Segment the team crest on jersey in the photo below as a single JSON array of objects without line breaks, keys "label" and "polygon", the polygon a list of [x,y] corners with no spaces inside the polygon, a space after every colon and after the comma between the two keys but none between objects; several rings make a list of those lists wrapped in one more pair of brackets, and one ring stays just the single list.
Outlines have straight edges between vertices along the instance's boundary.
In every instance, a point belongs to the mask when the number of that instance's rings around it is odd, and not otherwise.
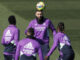
[{"label": "team crest on jersey", "polygon": [[30,42],[24,46],[24,48],[33,49],[34,49],[34,48],[31,42]]},{"label": "team crest on jersey", "polygon": [[[44,26],[47,24],[45,23],[41,24]],[[39,25],[37,24],[36,22],[35,26]]]},{"label": "team crest on jersey", "polygon": [[8,30],[5,35],[6,36],[12,36],[11,32],[9,31],[11,30]]},{"label": "team crest on jersey", "polygon": [[9,42],[11,39],[12,34],[11,34],[10,30],[8,30],[5,35],[5,42]]},{"label": "team crest on jersey", "polygon": [[34,48],[31,42],[30,42],[24,46],[23,51],[24,54],[33,54],[34,50]]},{"label": "team crest on jersey", "polygon": [[35,27],[35,30],[40,31],[44,31],[46,27]]}]

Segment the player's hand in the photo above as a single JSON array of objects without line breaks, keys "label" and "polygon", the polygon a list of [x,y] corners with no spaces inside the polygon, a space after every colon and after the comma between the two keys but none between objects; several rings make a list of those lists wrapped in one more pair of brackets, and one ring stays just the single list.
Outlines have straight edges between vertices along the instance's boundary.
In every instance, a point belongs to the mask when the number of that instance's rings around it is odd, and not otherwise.
[{"label": "player's hand", "polygon": [[45,60],[49,59],[48,58],[48,56],[45,56]]}]

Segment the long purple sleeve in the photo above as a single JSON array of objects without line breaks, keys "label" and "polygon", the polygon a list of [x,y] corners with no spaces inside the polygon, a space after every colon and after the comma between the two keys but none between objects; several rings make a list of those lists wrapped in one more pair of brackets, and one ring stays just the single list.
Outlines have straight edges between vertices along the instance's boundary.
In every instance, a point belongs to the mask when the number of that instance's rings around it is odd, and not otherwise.
[{"label": "long purple sleeve", "polygon": [[53,32],[53,36],[57,35],[56,34],[56,28],[55,30],[54,26],[50,20],[49,21],[49,27],[52,31]]},{"label": "long purple sleeve", "polygon": [[15,32],[14,38],[16,46],[18,43],[20,32],[21,31],[17,30]]},{"label": "long purple sleeve", "polygon": [[49,57],[56,48],[58,44],[58,37],[56,35],[54,38],[54,42],[48,54],[47,53],[47,57],[48,55]]},{"label": "long purple sleeve", "polygon": [[39,48],[38,51],[39,59],[42,60],[43,60],[43,57],[41,48]]},{"label": "long purple sleeve", "polygon": [[16,51],[15,60],[19,60],[20,50],[20,45],[18,43]]}]

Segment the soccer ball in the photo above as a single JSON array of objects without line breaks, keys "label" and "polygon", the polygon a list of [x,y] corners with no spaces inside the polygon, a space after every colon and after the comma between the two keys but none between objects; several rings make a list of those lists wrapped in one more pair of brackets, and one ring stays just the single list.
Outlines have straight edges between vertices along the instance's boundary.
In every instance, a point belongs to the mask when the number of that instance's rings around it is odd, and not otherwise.
[{"label": "soccer ball", "polygon": [[46,7],[45,6],[44,2],[41,1],[37,3],[36,6],[37,10],[42,10]]}]

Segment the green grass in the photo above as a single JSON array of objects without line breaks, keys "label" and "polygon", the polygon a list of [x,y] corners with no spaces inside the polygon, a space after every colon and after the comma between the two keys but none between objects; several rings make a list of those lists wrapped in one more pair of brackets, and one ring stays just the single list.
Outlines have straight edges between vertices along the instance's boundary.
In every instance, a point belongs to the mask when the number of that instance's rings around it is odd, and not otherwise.
[{"label": "green grass", "polygon": [[[57,26],[57,24],[61,21],[65,23],[66,28],[66,32],[67,34],[70,38],[72,46],[75,52],[75,60],[80,60],[80,50],[79,52],[80,48],[80,1],[78,0],[48,0],[46,1],[47,5],[46,9],[44,13],[45,16],[52,20],[52,21],[56,28]],[[0,0],[0,39],[1,39],[3,31],[8,25],[8,21],[7,21],[9,16],[11,15],[15,15],[17,20],[17,27],[20,29],[21,33],[20,35],[20,39],[25,38],[24,32],[26,28],[27,27],[29,22],[30,22],[30,20],[35,18],[34,13],[35,15],[35,4],[40,0]],[[51,59],[52,60],[56,60],[58,58],[59,52],[57,51],[55,51],[51,56],[50,60]],[[3,49],[3,47],[0,43],[0,60],[3,60],[3,53],[2,55]],[[51,32],[50,35],[50,48],[53,42]]]}]

